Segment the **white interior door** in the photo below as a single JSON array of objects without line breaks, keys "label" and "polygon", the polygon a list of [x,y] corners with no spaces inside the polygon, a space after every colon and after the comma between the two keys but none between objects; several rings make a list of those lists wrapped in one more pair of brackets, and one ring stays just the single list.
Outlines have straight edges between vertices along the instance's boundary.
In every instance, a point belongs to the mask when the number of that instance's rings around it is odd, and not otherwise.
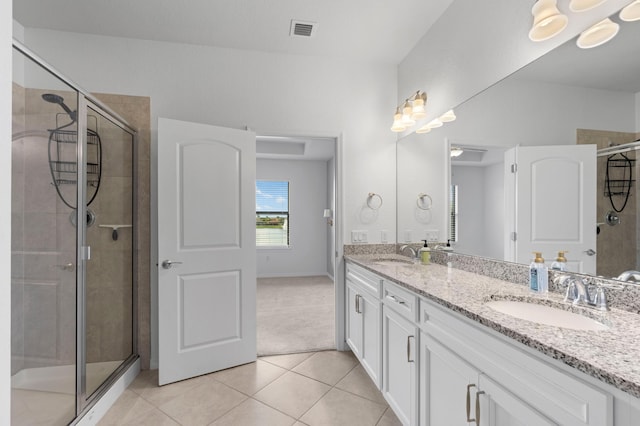
[{"label": "white interior door", "polygon": [[160,118],[158,124],[158,212],[159,282],[158,286],[159,338],[159,385],[169,383],[254,361],[256,356],[256,288],[255,213],[255,134],[250,132]]},{"label": "white interior door", "polygon": [[[505,153],[505,182],[512,181],[504,187],[513,189],[505,194],[508,213],[511,205],[516,205],[509,218],[511,233],[515,231],[515,240],[510,239],[507,260],[529,264],[533,258],[532,251],[541,251],[549,266],[560,250],[567,250],[568,269],[574,272],[596,274],[596,150],[595,145],[570,145],[568,146],[543,146],[517,147]],[[511,166],[514,162],[518,165],[513,173]]]}]

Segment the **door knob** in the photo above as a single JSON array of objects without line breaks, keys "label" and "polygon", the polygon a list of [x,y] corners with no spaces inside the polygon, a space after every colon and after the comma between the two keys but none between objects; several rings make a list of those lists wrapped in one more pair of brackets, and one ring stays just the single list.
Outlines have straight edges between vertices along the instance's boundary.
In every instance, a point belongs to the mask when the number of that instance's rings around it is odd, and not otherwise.
[{"label": "door knob", "polygon": [[592,256],[596,254],[596,253],[593,249],[589,249],[583,252],[590,256]]},{"label": "door knob", "polygon": [[164,260],[161,264],[162,268],[166,269],[170,269],[174,264],[182,264],[183,262],[167,260]]}]

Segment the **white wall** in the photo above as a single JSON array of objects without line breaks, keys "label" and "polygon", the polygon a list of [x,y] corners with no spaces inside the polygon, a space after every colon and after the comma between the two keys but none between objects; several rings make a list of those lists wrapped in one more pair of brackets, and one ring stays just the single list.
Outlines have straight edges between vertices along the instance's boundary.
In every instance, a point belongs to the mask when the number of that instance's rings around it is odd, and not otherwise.
[{"label": "white wall", "polygon": [[327,225],[322,212],[327,206],[327,161],[257,159],[256,177],[259,180],[280,180],[289,182],[290,247],[285,249],[265,248],[257,248],[257,277],[264,277],[327,275]]},{"label": "white wall", "polygon": [[557,36],[544,42],[534,43],[529,40],[528,33],[532,23],[531,9],[534,1],[492,0],[455,0],[438,21],[428,31],[398,67],[398,101],[421,89],[428,93],[427,116],[419,125],[427,122],[451,108],[455,107],[491,85],[497,82],[578,34],[593,24],[612,14],[628,4],[630,0],[610,0],[587,12],[573,13],[569,11],[566,2],[559,2],[560,9],[569,16],[569,23],[566,29]]},{"label": "white wall", "polygon": [[[353,62],[349,60],[255,52],[202,46],[108,37],[26,28],[26,43],[29,47],[88,91],[151,96],[152,145],[157,141],[157,120],[159,116],[237,128],[248,127],[260,134],[327,136],[342,136],[344,173],[343,180],[345,199],[344,235],[350,235],[350,229],[394,229],[395,219],[394,191],[395,155],[394,142],[396,137],[389,129],[391,114],[396,102],[397,68],[390,64]],[[357,210],[369,191],[385,194],[387,203],[375,223],[363,224],[358,222]],[[374,232],[370,242],[376,242]]]},{"label": "white wall", "polygon": [[[11,141],[12,90],[12,2],[4,1],[0,3],[0,40],[3,40],[0,49],[0,63],[6,64],[0,68],[0,140],[4,141],[0,146],[0,206],[11,206],[11,169],[12,147],[7,141]],[[2,208],[0,214],[0,282],[5,283],[0,288],[0,342],[6,342],[0,345],[0,424],[10,424],[10,372],[11,362],[10,353],[11,331],[11,286],[6,284],[11,282],[11,208]]]}]

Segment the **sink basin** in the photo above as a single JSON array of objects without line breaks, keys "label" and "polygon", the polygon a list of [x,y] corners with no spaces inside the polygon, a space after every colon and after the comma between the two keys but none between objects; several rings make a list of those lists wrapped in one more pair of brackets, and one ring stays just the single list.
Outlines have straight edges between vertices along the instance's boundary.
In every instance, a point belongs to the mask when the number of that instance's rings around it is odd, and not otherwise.
[{"label": "sink basin", "polygon": [[503,300],[485,302],[485,305],[497,311],[514,317],[541,324],[577,330],[606,330],[610,328],[607,325],[586,316],[553,307],[540,304],[521,301]]}]

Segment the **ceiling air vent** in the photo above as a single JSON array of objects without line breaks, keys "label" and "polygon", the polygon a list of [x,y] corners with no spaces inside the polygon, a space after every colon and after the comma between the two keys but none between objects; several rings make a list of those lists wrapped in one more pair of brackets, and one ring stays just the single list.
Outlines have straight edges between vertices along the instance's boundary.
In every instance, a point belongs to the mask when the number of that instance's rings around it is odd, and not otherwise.
[{"label": "ceiling air vent", "polygon": [[317,27],[317,23],[313,22],[300,21],[296,20],[291,20],[290,35],[291,36],[309,37],[313,36]]}]

